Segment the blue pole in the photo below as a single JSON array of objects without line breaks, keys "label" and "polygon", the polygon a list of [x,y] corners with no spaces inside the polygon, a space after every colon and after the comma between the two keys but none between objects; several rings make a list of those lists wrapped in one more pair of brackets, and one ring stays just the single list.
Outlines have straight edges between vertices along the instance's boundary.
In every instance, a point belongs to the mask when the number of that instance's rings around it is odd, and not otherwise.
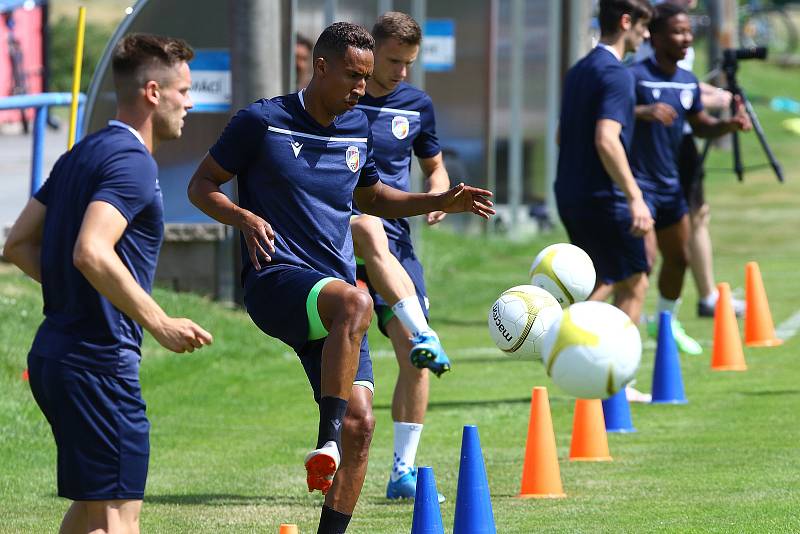
[{"label": "blue pole", "polygon": [[42,184],[42,172],[44,144],[44,135],[46,126],[47,112],[47,108],[43,106],[36,108],[33,130],[33,148],[32,155],[31,176],[30,193],[32,197],[40,188]]},{"label": "blue pole", "polygon": [[77,112],[76,123],[76,134],[75,143],[79,142],[82,138],[84,134],[83,122],[84,106],[84,101],[81,100],[78,106]]}]

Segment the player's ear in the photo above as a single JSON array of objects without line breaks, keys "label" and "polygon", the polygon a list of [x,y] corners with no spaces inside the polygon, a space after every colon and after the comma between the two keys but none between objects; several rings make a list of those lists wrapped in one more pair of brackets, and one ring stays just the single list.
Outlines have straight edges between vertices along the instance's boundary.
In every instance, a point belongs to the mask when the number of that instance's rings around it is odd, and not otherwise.
[{"label": "player's ear", "polygon": [[621,16],[620,21],[620,29],[625,32],[629,31],[632,26],[632,19],[631,15],[626,13]]},{"label": "player's ear", "polygon": [[326,73],[329,66],[325,58],[323,57],[314,58],[313,63],[314,69],[314,73],[324,77]]},{"label": "player's ear", "polygon": [[159,101],[160,91],[159,83],[154,80],[150,80],[145,83],[144,89],[144,96],[147,101],[153,105],[157,105]]}]

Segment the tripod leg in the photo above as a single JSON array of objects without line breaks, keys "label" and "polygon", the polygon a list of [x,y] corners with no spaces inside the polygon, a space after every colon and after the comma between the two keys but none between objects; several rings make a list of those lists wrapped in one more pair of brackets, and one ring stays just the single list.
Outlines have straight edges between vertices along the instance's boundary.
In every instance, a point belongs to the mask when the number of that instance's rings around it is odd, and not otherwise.
[{"label": "tripod leg", "polygon": [[745,109],[753,125],[753,128],[762,147],[779,181],[783,183],[784,179],[781,165],[777,160],[767,142],[763,129],[757,116],[750,102],[742,95],[744,101]]},{"label": "tripod leg", "polygon": [[743,165],[741,159],[740,146],[740,142],[738,132],[732,132],[733,158],[733,162],[734,170],[736,174],[738,181],[743,182],[743,171],[744,173]]}]

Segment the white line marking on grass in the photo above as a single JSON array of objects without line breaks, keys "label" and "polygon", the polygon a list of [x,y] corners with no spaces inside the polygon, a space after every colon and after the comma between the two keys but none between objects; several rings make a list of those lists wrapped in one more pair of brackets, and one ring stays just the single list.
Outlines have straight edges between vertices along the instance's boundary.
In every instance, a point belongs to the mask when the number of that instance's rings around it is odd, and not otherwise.
[{"label": "white line marking on grass", "polygon": [[[504,354],[499,348],[486,346],[488,347],[479,347],[455,348],[447,351],[450,355],[455,357],[462,356],[476,356],[491,355],[495,356]],[[391,359],[395,358],[395,354],[393,350],[389,349],[371,349],[370,353],[373,359]]]},{"label": "white line marking on grass", "polygon": [[779,325],[776,330],[776,337],[785,341],[787,341],[796,335],[799,330],[800,332],[800,309]]},{"label": "white line marking on grass", "polygon": [[[496,356],[505,354],[497,348],[487,346],[485,347],[468,347],[449,350],[450,356],[456,358],[460,356],[472,357],[477,356]],[[395,359],[394,351],[390,349],[371,349],[370,354],[372,359]],[[643,350],[652,351],[658,347],[655,339],[643,339],[642,346]],[[285,360],[289,361],[297,359],[297,355],[292,352],[284,352],[282,355]],[[703,346],[710,347],[712,342],[702,339],[696,340]],[[798,313],[798,328],[800,328],[800,311]]]}]

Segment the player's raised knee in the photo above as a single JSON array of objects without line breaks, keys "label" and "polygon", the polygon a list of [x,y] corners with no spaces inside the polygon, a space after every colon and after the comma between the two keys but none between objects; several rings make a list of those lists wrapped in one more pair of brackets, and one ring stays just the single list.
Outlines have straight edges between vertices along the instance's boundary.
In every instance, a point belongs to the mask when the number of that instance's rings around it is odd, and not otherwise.
[{"label": "player's raised knee", "polygon": [[380,250],[381,244],[387,241],[383,227],[380,219],[369,215],[361,215],[351,219],[351,231],[353,240],[359,250],[360,254],[366,255],[374,253]]},{"label": "player's raised knee", "polygon": [[354,330],[363,333],[368,329],[372,318],[373,305],[373,301],[370,295],[365,291],[359,289],[354,286],[349,290],[345,294],[342,305],[342,310],[346,313],[346,321],[354,325]]},{"label": "player's raised knee", "polygon": [[351,405],[348,408],[348,412],[344,424],[345,429],[356,448],[360,454],[366,455],[374,432],[375,424],[375,419],[372,411],[368,406],[362,407],[355,407]]}]

